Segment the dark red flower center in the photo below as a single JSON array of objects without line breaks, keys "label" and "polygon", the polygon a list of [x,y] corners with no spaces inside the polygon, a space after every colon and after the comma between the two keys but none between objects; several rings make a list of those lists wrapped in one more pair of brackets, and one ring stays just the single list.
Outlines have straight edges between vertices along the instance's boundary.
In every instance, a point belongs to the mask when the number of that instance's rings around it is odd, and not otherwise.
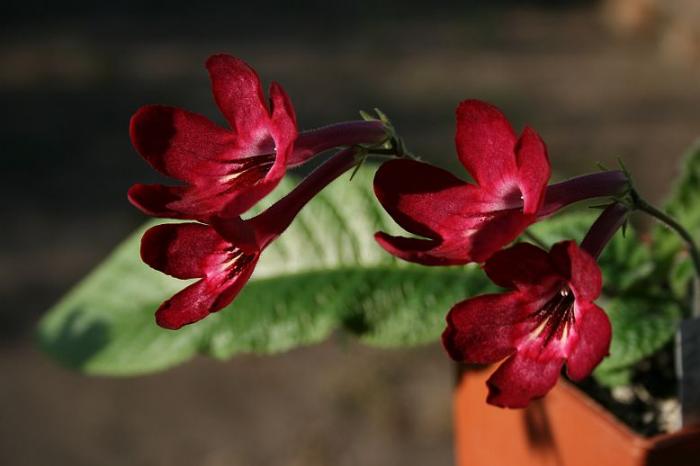
[{"label": "dark red flower center", "polygon": [[256,258],[256,254],[246,253],[236,246],[232,246],[225,251],[227,256],[222,268],[225,270],[225,279],[229,280],[235,277]]},{"label": "dark red flower center", "polygon": [[574,294],[568,286],[563,286],[546,302],[544,306],[537,310],[531,318],[535,320],[535,327],[538,337],[543,337],[545,346],[554,338],[560,340],[566,337],[569,327],[575,323],[574,305],[575,299]]},{"label": "dark red flower center", "polygon": [[229,169],[226,175],[222,177],[222,181],[226,183],[235,184],[237,189],[243,186],[251,186],[264,178],[274,163],[275,157],[275,153],[271,153],[248,157],[244,159],[228,162]]}]

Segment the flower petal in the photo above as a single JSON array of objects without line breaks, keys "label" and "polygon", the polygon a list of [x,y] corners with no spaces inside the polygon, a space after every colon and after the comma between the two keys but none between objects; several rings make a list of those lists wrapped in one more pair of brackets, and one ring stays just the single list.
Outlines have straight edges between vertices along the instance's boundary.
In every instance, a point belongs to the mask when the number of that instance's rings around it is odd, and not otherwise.
[{"label": "flower petal", "polygon": [[130,124],[130,135],[133,146],[145,160],[157,170],[168,176],[193,183],[201,183],[201,179],[226,175],[227,166],[224,162],[234,160],[240,156],[234,134],[216,125],[203,116],[177,108],[158,105],[149,105],[141,108],[132,116]]},{"label": "flower petal", "polygon": [[516,136],[511,126],[503,114],[498,108],[483,102],[475,100],[465,100],[457,108],[457,121],[456,144],[460,161],[480,186],[493,192],[504,192],[511,189],[515,186],[518,170],[514,150],[516,142]]},{"label": "flower petal", "polygon": [[532,324],[526,321],[527,316],[536,310],[536,302],[528,301],[518,292],[477,296],[458,303],[447,314],[447,327],[442,335],[443,346],[454,360],[471,363],[486,364],[497,362],[515,351],[519,341],[532,329]]},{"label": "flower petal", "polygon": [[546,395],[557,382],[563,363],[563,358],[555,357],[538,357],[538,354],[527,351],[519,351],[503,363],[491,376],[487,381],[489,392],[487,402],[493,405],[510,408],[524,408],[533,400]]},{"label": "flower petal", "polygon": [[158,217],[200,220],[206,223],[210,222],[211,216],[223,211],[227,203],[231,199],[240,191],[245,191],[256,179],[250,180],[247,176],[238,179],[239,184],[229,184],[212,181],[209,185],[201,186],[178,186],[174,187],[159,185],[151,185],[137,184],[131,187],[128,193],[128,198],[131,203],[146,214]]},{"label": "flower petal", "polygon": [[433,250],[440,245],[440,241],[433,239],[423,239],[394,236],[378,231],[375,235],[375,239],[381,247],[391,254],[399,258],[407,261],[424,265],[443,265],[441,266],[462,264],[463,262],[452,258],[442,257],[432,254]]},{"label": "flower petal", "polygon": [[536,132],[530,128],[526,127],[519,139],[515,149],[518,172],[518,184],[523,197],[524,206],[523,211],[528,214],[536,214],[544,200],[547,184],[551,174],[551,169],[545,144]]},{"label": "flower petal", "polygon": [[289,97],[277,83],[272,83],[270,90],[272,109],[272,116],[269,130],[274,143],[274,162],[261,179],[232,194],[222,211],[222,215],[232,217],[242,214],[275,189],[285,174],[288,162],[293,151],[294,142],[297,137],[296,117]]},{"label": "flower petal", "polygon": [[579,309],[574,330],[577,340],[574,345],[573,349],[567,360],[567,373],[571,379],[577,381],[587,377],[609,352],[612,333],[610,321],[604,311],[594,304],[583,304]]},{"label": "flower petal", "polygon": [[484,266],[485,272],[494,283],[505,288],[517,288],[527,292],[532,286],[542,285],[554,279],[561,279],[554,268],[550,260],[549,253],[529,243],[518,243],[511,247],[497,252],[487,260]]},{"label": "flower petal", "polygon": [[162,304],[156,312],[156,321],[159,326],[170,329],[177,329],[181,327],[198,321],[230,304],[250,278],[257,262],[257,257],[241,268],[231,277],[227,277],[223,280],[219,277],[201,280],[187,287]]},{"label": "flower petal", "polygon": [[141,245],[141,256],[144,262],[153,268],[175,277],[185,279],[204,277],[212,266],[225,259],[225,249],[230,246],[212,227],[195,223],[185,223],[183,224],[164,224],[153,227],[146,231],[142,238]]},{"label": "flower petal", "polygon": [[550,256],[562,275],[569,278],[570,285],[576,296],[577,300],[586,301],[593,301],[600,295],[602,288],[602,275],[595,259],[582,249],[573,241],[564,241],[554,245],[551,249]]},{"label": "flower petal", "polygon": [[504,211],[480,219],[481,223],[474,226],[466,237],[469,241],[467,249],[470,261],[479,262],[483,262],[490,258],[493,254],[514,240],[530,225],[536,221],[535,216],[522,214],[520,211]]},{"label": "flower petal", "polygon": [[220,54],[212,56],[207,60],[206,65],[210,75],[214,97],[220,109],[239,138],[244,139],[249,142],[259,141],[267,136],[270,115],[267,108],[259,77],[253,69],[240,59],[228,55]]},{"label": "flower petal", "polygon": [[428,240],[396,237],[381,233],[376,236],[380,244],[391,253],[406,260],[427,265],[441,265],[460,264],[487,259],[490,255],[517,237],[525,227],[535,220],[533,216],[526,216],[518,211],[520,201],[496,197],[474,185],[466,183],[446,171],[431,165],[410,160],[401,159],[388,162],[382,165],[375,176],[374,189],[379,201],[396,222],[410,232],[430,239]]},{"label": "flower petal", "polygon": [[469,193],[475,186],[469,185],[445,170],[429,164],[407,159],[395,159],[382,164],[374,177],[374,191],[380,203],[397,223],[412,233],[431,238],[439,237],[439,232],[454,228],[453,224],[458,223],[464,211],[468,209]]},{"label": "flower petal", "polygon": [[145,185],[147,184],[135,184],[129,190],[127,196],[130,203],[146,214],[157,217],[176,218],[187,218],[191,217],[187,213],[180,210],[171,209],[169,206],[174,203],[181,201],[184,193],[188,189],[185,187],[170,187],[157,184]]}]

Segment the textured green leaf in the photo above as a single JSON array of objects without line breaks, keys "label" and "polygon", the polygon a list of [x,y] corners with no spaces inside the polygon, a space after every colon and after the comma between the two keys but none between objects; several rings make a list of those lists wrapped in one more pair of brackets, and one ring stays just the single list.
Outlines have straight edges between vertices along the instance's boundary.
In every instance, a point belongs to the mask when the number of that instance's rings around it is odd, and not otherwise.
[{"label": "textured green leaf", "polygon": [[682,310],[678,303],[670,299],[654,296],[625,296],[607,300],[603,299],[599,300],[599,305],[605,309],[611,321],[613,329],[613,338],[609,355],[597,368],[594,375],[599,382],[607,385],[616,384],[630,375],[623,373],[641,360],[653,354],[665,345],[674,335],[682,316]]},{"label": "textured green leaf", "polygon": [[[200,354],[223,358],[244,352],[270,353],[321,341],[337,328],[349,332],[370,344],[385,346],[420,344],[436,340],[444,326],[444,316],[455,302],[491,288],[479,267],[420,267],[396,261],[374,243],[373,234],[376,230],[395,231],[392,222],[374,200],[371,187],[372,169],[362,169],[350,183],[347,176],[337,181],[309,204],[282,237],[265,251],[250,282],[232,305],[200,322],[177,331],[164,330],[155,325],[153,313],[162,301],[188,284],[146,267],[139,259],[139,242],[144,229],[158,222],[151,222],[132,235],[44,317],[39,326],[39,340],[43,348],[67,365],[92,374],[129,375],[165,369]],[[293,183],[286,180],[272,199],[289,190]]]},{"label": "textured green leaf", "polygon": [[594,373],[595,380],[600,384],[607,387],[612,387],[628,385],[632,382],[632,378],[634,374],[634,366],[628,366],[621,368],[606,369],[604,366],[599,366]]},{"label": "textured green leaf", "polygon": [[[700,242],[700,139],[689,148],[684,156],[679,177],[673,186],[671,192],[664,205],[664,210],[688,230],[696,240]],[[654,231],[655,257],[659,265],[659,270],[670,280],[672,288],[679,297],[685,297],[692,274],[688,272],[690,268],[682,264],[689,261],[685,247],[678,235],[667,227],[663,225],[657,225]]]}]

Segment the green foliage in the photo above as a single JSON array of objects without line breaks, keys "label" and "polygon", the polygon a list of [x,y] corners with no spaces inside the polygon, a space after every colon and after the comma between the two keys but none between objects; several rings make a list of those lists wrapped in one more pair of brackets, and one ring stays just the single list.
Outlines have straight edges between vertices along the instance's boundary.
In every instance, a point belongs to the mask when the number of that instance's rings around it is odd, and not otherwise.
[{"label": "green foliage", "polygon": [[609,299],[602,299],[598,302],[606,311],[611,321],[613,329],[613,338],[610,350],[610,354],[598,367],[594,373],[596,380],[604,385],[611,386],[628,383],[636,363],[652,355],[672,339],[682,316],[682,309],[677,303],[665,296],[646,296],[628,295]]},{"label": "green foliage", "polygon": [[[664,210],[692,234],[696,241],[700,241],[700,140],[697,140],[684,155],[679,177],[673,186],[671,192],[664,205]],[[653,239],[655,246],[655,258],[658,264],[659,271],[670,281],[671,288],[680,299],[687,296],[690,281],[693,275],[684,245],[675,233],[663,225],[657,225],[654,231]]]},{"label": "green foliage", "polygon": [[[372,234],[379,229],[390,231],[396,228],[372,196],[371,181],[373,170],[361,169],[351,183],[346,177],[337,181],[307,206],[284,235],[265,251],[251,281],[232,305],[200,322],[177,331],[168,331],[155,326],[153,313],[162,301],[186,286],[188,282],[174,279],[149,268],[140,261],[138,249],[141,235],[145,229],[159,222],[152,222],[137,231],[47,314],[39,326],[39,340],[42,347],[65,364],[91,374],[130,375],[165,369],[201,354],[222,358],[245,352],[271,353],[321,341],[336,329],[354,334],[366,343],[383,346],[412,345],[435,341],[443,329],[446,312],[456,302],[489,289],[491,285],[478,267],[451,267],[429,268],[411,265],[395,260],[375,244]],[[293,183],[286,181],[278,192],[288,191]]]}]

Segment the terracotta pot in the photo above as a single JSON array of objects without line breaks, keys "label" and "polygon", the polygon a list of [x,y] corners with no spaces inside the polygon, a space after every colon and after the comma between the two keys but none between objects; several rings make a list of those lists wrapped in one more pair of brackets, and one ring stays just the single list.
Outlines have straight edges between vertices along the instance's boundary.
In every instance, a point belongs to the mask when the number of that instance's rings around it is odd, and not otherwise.
[{"label": "terracotta pot", "polygon": [[454,396],[456,456],[458,466],[631,466],[635,465],[658,466],[700,466],[700,428],[686,429],[674,433],[645,438],[635,433],[571,384],[562,379],[545,398],[532,403],[526,410],[513,410],[497,408],[485,403],[487,391],[485,383],[493,368],[471,368],[460,370]]}]

